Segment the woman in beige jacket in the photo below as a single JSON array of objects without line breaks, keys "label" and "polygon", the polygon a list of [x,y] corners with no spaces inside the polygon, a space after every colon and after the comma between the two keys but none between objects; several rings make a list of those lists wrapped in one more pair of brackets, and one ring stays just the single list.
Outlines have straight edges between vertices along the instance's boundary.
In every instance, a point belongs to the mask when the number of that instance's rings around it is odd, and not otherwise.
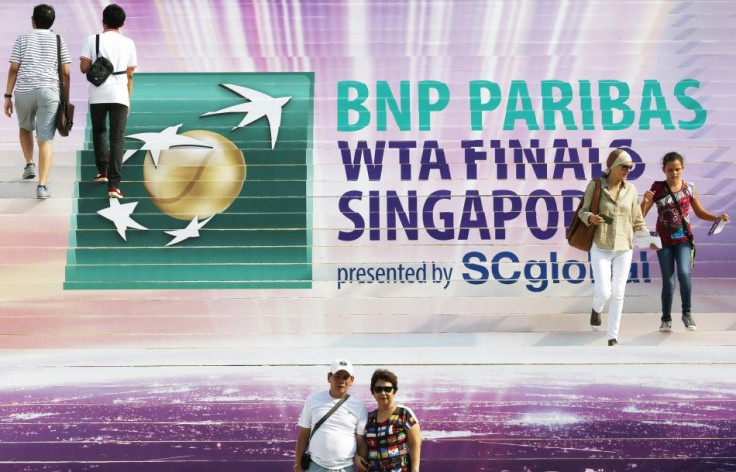
[{"label": "woman in beige jacket", "polygon": [[590,252],[592,269],[594,277],[594,292],[590,323],[594,329],[601,325],[601,313],[606,303],[610,300],[608,326],[607,330],[608,346],[619,346],[618,335],[623,307],[625,289],[630,270],[633,253],[633,234],[648,236],[649,232],[645,224],[639,204],[637,191],[633,184],[626,181],[627,177],[633,166],[633,160],[625,150],[617,149],[610,153],[607,159],[607,167],[601,178],[601,194],[598,214],[590,213],[590,207],[596,181],[591,181],[586,189],[582,206],[579,212],[579,218],[586,224],[596,226],[593,244]]}]

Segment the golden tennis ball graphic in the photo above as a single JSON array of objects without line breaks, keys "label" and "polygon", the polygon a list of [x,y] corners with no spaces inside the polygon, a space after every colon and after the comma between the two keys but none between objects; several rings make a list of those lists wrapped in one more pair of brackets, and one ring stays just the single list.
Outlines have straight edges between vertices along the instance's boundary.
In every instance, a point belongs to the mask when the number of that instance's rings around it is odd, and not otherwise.
[{"label": "golden tennis ball graphic", "polygon": [[197,140],[210,147],[186,146],[174,147],[160,152],[157,167],[148,151],[144,160],[143,172],[144,186],[154,205],[162,212],[178,219],[190,221],[196,216],[201,220],[225,211],[239,195],[242,189],[246,174],[245,158],[241,150],[233,143],[219,134],[203,130],[192,130],[180,134]]}]

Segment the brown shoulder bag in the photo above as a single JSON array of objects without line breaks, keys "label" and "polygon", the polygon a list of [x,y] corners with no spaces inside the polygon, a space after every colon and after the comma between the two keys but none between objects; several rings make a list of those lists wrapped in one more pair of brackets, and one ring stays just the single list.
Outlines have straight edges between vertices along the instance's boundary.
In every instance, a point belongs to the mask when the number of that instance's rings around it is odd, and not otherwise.
[{"label": "brown shoulder bag", "polygon": [[[582,207],[584,198],[582,198],[568,229],[566,235],[569,245],[582,251],[589,252],[592,246],[596,225],[587,225],[579,218],[579,212]],[[600,179],[595,179],[595,187],[591,202],[590,211],[594,214],[598,214],[601,191],[601,183]]]}]

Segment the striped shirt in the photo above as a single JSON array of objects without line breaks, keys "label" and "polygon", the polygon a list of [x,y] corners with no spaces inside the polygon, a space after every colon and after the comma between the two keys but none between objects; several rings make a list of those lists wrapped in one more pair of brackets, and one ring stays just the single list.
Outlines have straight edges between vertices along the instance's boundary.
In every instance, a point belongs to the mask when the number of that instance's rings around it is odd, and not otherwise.
[{"label": "striped shirt", "polygon": [[[9,61],[20,64],[15,89],[16,93],[26,93],[37,89],[44,88],[59,90],[59,79],[57,61],[57,44],[56,35],[47,29],[35,29],[17,37],[13,47]],[[61,64],[69,64],[71,60],[65,42],[61,39]]]}]

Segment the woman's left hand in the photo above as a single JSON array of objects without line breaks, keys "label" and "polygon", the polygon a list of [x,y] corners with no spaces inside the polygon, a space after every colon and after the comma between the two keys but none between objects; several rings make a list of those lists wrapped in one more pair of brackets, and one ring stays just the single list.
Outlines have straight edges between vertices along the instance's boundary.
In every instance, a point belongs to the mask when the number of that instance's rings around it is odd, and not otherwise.
[{"label": "woman's left hand", "polygon": [[725,221],[730,221],[730,220],[729,216],[725,213],[724,213],[720,215],[720,219],[721,218]]}]

